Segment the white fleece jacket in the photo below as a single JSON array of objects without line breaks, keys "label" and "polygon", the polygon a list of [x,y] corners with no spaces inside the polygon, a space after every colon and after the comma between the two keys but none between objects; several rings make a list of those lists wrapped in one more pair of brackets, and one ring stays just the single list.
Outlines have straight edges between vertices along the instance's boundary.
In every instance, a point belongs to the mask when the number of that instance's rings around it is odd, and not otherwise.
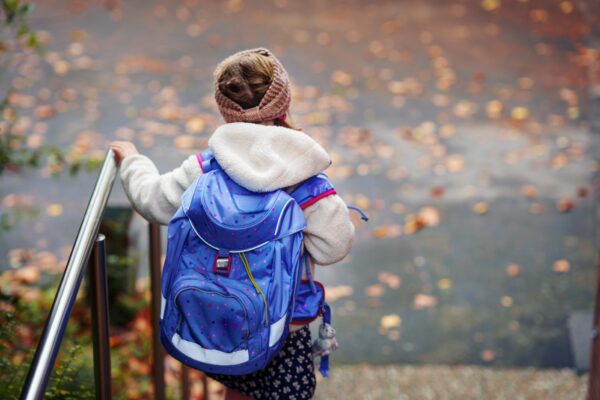
[{"label": "white fleece jacket", "polygon": [[[235,182],[252,191],[270,191],[280,188],[290,188],[326,169],[331,163],[328,154],[317,142],[304,133],[282,127],[245,123],[231,123],[220,126],[209,139],[209,146],[220,165]],[[166,225],[180,205],[182,194],[202,172],[195,154],[189,157],[177,168],[161,176],[152,160],[138,153],[122,160],[120,174],[125,192],[136,210],[148,220]],[[354,227],[350,221],[346,205],[338,195],[330,195],[303,210],[307,223],[305,231],[305,248],[318,265],[328,265],[338,262],[350,252],[354,236]]]}]

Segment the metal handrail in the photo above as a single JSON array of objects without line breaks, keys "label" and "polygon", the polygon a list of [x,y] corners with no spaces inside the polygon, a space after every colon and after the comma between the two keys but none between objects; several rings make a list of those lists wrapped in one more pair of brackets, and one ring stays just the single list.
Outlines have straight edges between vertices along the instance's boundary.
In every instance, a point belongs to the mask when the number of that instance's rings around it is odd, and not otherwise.
[{"label": "metal handrail", "polygon": [[96,239],[103,214],[118,171],[112,150],[108,150],[86,210],[70,255],[49,315],[22,390],[20,399],[25,400],[42,399],[55,361],[58,353],[65,329],[75,301],[87,263]]},{"label": "metal handrail", "polygon": [[92,252],[88,269],[88,285],[89,297],[92,313],[92,331],[94,370],[96,398],[101,399],[110,399],[112,395],[111,360],[110,347],[109,306],[108,301],[108,286],[106,262],[106,237],[102,234],[98,234],[97,240]]}]

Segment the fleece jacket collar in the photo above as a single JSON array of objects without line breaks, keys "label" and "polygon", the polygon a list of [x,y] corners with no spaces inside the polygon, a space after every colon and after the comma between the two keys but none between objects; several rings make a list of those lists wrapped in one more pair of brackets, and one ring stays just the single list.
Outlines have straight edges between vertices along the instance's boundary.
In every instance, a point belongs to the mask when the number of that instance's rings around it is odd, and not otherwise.
[{"label": "fleece jacket collar", "polygon": [[234,181],[249,190],[259,192],[266,192],[295,185],[310,177],[315,175],[329,167],[331,161],[326,151],[313,139],[306,134],[302,132],[282,127],[239,122],[222,125],[215,131],[209,140],[209,146],[219,164]]}]

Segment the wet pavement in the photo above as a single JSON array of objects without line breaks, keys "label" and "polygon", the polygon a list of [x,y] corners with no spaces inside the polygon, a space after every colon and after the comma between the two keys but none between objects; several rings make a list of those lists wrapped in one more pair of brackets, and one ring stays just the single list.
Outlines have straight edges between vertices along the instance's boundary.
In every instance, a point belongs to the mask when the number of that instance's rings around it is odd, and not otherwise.
[{"label": "wet pavement", "polygon": [[[220,123],[212,97],[212,70],[221,59],[239,49],[260,46],[272,48],[290,72],[295,88],[292,109],[296,122],[328,148],[335,162],[329,174],[346,201],[362,207],[372,219],[366,224],[355,217],[357,236],[353,254],[339,265],[319,269],[317,278],[326,282],[342,347],[334,362],[413,363],[475,363],[493,365],[572,366],[566,319],[571,311],[592,308],[594,284],[595,231],[593,178],[597,172],[598,136],[588,132],[594,119],[589,97],[600,90],[589,72],[599,56],[589,48],[589,24],[573,2],[505,1],[336,2],[290,1],[163,2],[128,1],[111,11],[92,1],[46,1],[38,3],[30,24],[42,30],[47,50],[43,64],[32,54],[25,62],[42,77],[22,92],[33,98],[33,105],[20,107],[29,129],[40,140],[84,152],[102,153],[111,139],[132,140],[166,172],[189,154],[203,149],[210,134]],[[30,201],[41,211],[37,218],[24,220],[20,228],[0,235],[1,270],[7,269],[16,248],[52,252],[60,258],[68,254],[95,178],[94,174],[48,177],[47,171],[3,175],[2,181],[3,208]],[[125,204],[125,196],[117,184],[110,204]]]}]

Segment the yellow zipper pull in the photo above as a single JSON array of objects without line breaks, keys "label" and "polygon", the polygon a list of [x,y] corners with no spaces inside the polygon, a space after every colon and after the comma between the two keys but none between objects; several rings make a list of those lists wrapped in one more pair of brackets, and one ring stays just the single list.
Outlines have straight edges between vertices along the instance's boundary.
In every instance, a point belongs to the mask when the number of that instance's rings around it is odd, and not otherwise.
[{"label": "yellow zipper pull", "polygon": [[263,300],[265,307],[265,326],[269,326],[269,319],[267,299],[262,290],[255,280],[250,269],[249,264],[245,255],[243,252],[239,252],[239,257],[243,264],[247,274],[250,280],[257,291],[261,296]]}]

